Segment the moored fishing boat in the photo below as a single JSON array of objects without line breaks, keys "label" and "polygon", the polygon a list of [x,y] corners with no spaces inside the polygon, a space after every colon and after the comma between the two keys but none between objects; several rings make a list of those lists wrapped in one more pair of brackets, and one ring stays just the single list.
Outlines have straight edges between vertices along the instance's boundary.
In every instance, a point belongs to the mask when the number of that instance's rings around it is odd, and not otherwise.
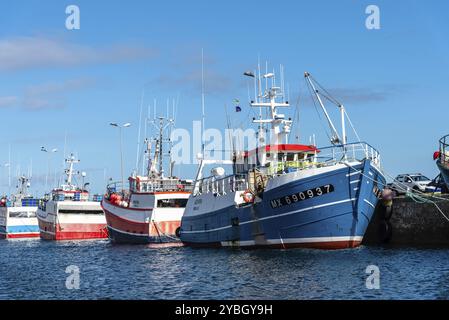
[{"label": "moored fishing boat", "polygon": [[[323,103],[315,81],[305,72],[305,77],[325,115],[332,134],[330,147],[318,148],[312,145],[288,144],[288,137],[293,120],[278,112],[280,108],[289,108],[289,103],[284,98],[283,87],[275,86],[274,73],[265,74],[266,85],[271,77],[271,85],[262,92],[260,68],[256,101],[251,101],[250,107],[267,108],[267,118],[253,119],[259,126],[256,149],[248,152],[235,151],[232,160],[219,161],[201,158],[193,192],[187,204],[181,227],[181,239],[186,245],[199,246],[273,247],[277,248],[304,247],[328,249],[351,248],[360,245],[385,183],[385,179],[380,166],[380,154],[365,142],[347,143],[345,124],[346,112],[341,104],[337,104],[341,113],[342,127],[341,136],[336,130]],[[205,167],[218,165],[232,165],[232,174],[226,175],[223,167],[216,167],[211,170],[212,176],[204,177]],[[270,143],[266,144],[266,125],[270,126],[271,134]],[[254,77],[254,73],[248,72],[244,74]]]},{"label": "moored fishing boat", "polygon": [[39,237],[39,229],[36,214],[37,207],[39,200],[28,194],[29,180],[26,176],[21,176],[18,181],[17,191],[10,200],[6,197],[0,198],[0,238],[8,239],[21,238],[34,238]]},{"label": "moored fishing boat", "polygon": [[[146,244],[151,243],[180,243],[179,234],[181,219],[192,188],[192,181],[173,177],[171,168],[173,164],[170,159],[170,173],[168,177],[164,176],[163,161],[163,146],[165,141],[164,130],[171,122],[160,117],[158,123],[159,134],[157,139],[146,139],[145,144],[148,158],[145,174],[141,175],[135,173],[129,177],[129,187],[124,189],[121,182],[115,182],[108,185],[106,194],[101,203],[106,216],[109,238],[116,243]],[[154,143],[154,155],[152,155],[152,147]]]},{"label": "moored fishing boat", "polygon": [[91,199],[89,194],[84,185],[80,187],[75,184],[73,180],[73,176],[78,173],[73,170],[73,165],[79,162],[72,154],[66,161],[69,167],[65,170],[66,178],[65,183],[59,187],[52,190],[51,194],[45,200],[40,202],[37,212],[40,232],[40,238],[48,240],[67,240],[96,239],[107,238],[106,220],[100,205],[101,197],[95,196]]},{"label": "moored fishing boat", "polygon": [[434,155],[434,160],[436,160],[436,162],[437,166],[440,171],[443,178],[448,188],[449,188],[449,135],[446,135],[439,140],[439,151],[435,152]]}]

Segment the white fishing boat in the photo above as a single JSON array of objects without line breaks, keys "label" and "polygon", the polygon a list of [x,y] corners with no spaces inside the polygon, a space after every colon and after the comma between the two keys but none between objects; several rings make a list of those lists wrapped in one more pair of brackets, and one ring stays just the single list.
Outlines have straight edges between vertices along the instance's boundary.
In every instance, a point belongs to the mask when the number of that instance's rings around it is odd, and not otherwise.
[{"label": "white fishing boat", "polygon": [[36,213],[39,200],[33,197],[29,194],[28,189],[30,186],[29,178],[25,176],[21,176],[19,179],[16,193],[9,199],[5,196],[0,199],[0,238],[8,239],[19,238],[34,238],[39,237],[39,231],[38,222],[36,217]]},{"label": "white fishing boat", "polygon": [[[179,234],[181,219],[184,213],[185,207],[192,189],[193,181],[175,177],[172,173],[173,164],[170,159],[170,165],[169,175],[165,177],[163,159],[164,155],[163,147],[168,140],[164,136],[164,130],[173,122],[163,117],[158,118],[158,137],[154,139],[146,139],[145,143],[146,147],[147,163],[144,175],[132,174],[129,178],[129,188],[124,188],[121,182],[110,183],[107,187],[107,192],[102,201],[102,207],[106,215],[108,233],[111,240],[116,243],[180,243]],[[154,153],[152,156],[152,145],[154,145]],[[170,150],[166,153],[170,155]]]},{"label": "white fishing boat", "polygon": [[65,183],[57,188],[53,189],[49,197],[40,203],[37,211],[37,215],[40,231],[40,238],[48,240],[67,240],[107,238],[106,220],[102,209],[100,205],[101,197],[95,196],[91,198],[84,184],[81,188],[75,184],[73,180],[73,176],[81,173],[73,171],[73,165],[80,162],[72,154],[66,161],[69,167],[65,170],[66,178]]}]

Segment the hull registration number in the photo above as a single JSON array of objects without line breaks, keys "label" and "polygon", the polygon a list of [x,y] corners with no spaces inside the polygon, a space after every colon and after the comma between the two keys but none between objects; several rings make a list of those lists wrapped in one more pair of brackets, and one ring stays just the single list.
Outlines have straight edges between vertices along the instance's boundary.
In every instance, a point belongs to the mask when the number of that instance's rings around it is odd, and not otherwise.
[{"label": "hull registration number", "polygon": [[334,191],[334,187],[331,183],[326,185],[306,190],[299,192],[286,196],[281,197],[270,201],[271,206],[273,209],[292,204],[312,198],[317,197],[330,193]]}]

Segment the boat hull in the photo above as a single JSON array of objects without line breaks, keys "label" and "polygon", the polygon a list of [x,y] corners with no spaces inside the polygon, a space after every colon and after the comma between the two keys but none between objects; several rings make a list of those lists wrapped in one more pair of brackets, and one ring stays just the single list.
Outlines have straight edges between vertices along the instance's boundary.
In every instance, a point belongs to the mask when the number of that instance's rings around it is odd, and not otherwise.
[{"label": "boat hull", "polygon": [[449,189],[449,165],[447,164],[443,164],[439,159],[437,162],[437,165],[446,184]]},{"label": "boat hull", "polygon": [[[0,209],[0,239],[14,239],[39,238],[39,230],[37,218],[35,217],[36,207],[4,207]],[[30,215],[22,217],[17,215],[21,213],[27,213]],[[16,216],[9,216],[13,214]]]},{"label": "boat hull", "polygon": [[115,243],[132,244],[167,243],[180,243],[178,235],[181,222],[181,215],[177,212],[164,212],[162,219],[157,218],[154,209],[125,208],[113,204],[104,198],[101,204],[106,217],[108,231],[110,240]]},{"label": "boat hull", "polygon": [[[377,203],[379,195],[385,184],[385,177],[372,165],[370,160],[366,160],[353,167],[342,166],[326,172],[302,177],[291,174],[291,178],[278,186],[264,192],[262,202],[239,207],[233,205],[199,214],[191,214],[196,208],[188,207],[189,211],[183,218],[181,229],[181,240],[188,246],[227,246],[288,248],[299,247],[325,249],[334,249],[353,248],[360,245]],[[215,200],[205,198],[198,202],[211,203]]]},{"label": "boat hull", "polygon": [[35,238],[39,238],[40,234],[38,225],[34,225],[30,225],[10,226],[6,227],[4,226],[0,226],[0,239],[18,239]]},{"label": "boat hull", "polygon": [[42,214],[42,211],[38,210],[38,218],[40,233],[40,237],[45,240],[77,240],[100,239],[108,238],[106,223],[104,215],[74,214],[53,214],[49,213],[45,215]]}]

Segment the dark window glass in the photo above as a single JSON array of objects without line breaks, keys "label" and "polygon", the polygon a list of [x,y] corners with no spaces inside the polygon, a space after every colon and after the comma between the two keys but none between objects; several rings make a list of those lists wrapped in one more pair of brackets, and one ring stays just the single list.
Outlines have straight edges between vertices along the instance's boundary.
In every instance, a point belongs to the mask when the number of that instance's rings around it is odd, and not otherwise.
[{"label": "dark window glass", "polygon": [[186,206],[188,199],[161,199],[157,201],[157,207],[162,208],[166,208],[170,207],[177,208],[182,208],[186,207]]},{"label": "dark window glass", "polygon": [[36,217],[36,216],[35,212],[10,212],[9,215],[9,217],[14,218],[23,218]]}]

